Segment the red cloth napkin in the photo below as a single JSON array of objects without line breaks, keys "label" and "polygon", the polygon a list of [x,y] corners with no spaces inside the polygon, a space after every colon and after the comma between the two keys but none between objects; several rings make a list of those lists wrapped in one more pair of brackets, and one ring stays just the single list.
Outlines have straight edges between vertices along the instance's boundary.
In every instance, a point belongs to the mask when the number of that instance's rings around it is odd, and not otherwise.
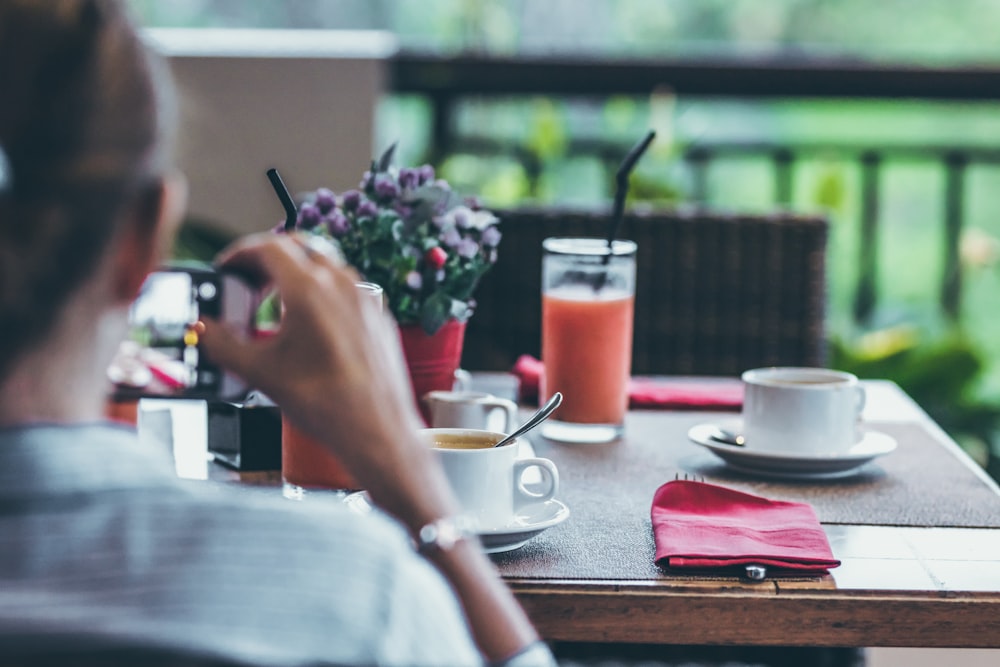
[{"label": "red cloth napkin", "polygon": [[[633,378],[629,385],[630,407],[687,408],[737,410],[741,408],[743,399],[743,387],[741,382],[735,381],[656,380],[647,378]],[[513,372],[520,380],[522,402],[536,400],[538,395],[540,379],[545,367],[541,361],[529,355],[522,355],[515,364]]]},{"label": "red cloth napkin", "polygon": [[840,561],[834,559],[827,538],[811,506],[807,504],[772,500],[707,483],[679,480],[665,483],[654,494],[651,515],[656,547],[655,562],[661,566],[673,568],[714,568],[757,564],[799,572],[821,572],[840,565]]}]

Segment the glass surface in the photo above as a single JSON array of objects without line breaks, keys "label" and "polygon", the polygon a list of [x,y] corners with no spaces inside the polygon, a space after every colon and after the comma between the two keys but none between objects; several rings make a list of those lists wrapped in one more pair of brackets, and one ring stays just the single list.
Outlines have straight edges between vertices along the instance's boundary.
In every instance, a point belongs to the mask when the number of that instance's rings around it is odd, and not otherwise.
[{"label": "glass surface", "polygon": [[635,279],[635,242],[616,241],[610,256],[605,241],[600,239],[547,239],[543,242],[542,313],[542,358],[545,368],[541,384],[540,401],[544,402],[556,391],[563,392],[563,403],[550,419],[540,427],[543,437],[566,442],[605,442],[622,436],[627,407],[632,345]]},{"label": "glass surface", "polygon": [[[283,420],[282,425],[282,471],[283,495],[288,499],[301,500],[313,493],[344,495],[358,488],[356,483],[339,461],[320,444]],[[361,292],[376,301],[381,311],[383,307],[383,288],[375,283],[367,282],[359,282],[355,284]]]}]

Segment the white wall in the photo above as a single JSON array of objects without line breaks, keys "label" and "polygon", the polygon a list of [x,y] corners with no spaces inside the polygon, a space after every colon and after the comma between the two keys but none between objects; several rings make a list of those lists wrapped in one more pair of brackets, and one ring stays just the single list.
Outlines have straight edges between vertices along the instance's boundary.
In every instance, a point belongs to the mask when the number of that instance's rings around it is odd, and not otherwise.
[{"label": "white wall", "polygon": [[903,648],[874,648],[867,651],[867,667],[997,667],[1000,663],[1000,650],[982,649],[925,649]]},{"label": "white wall", "polygon": [[396,50],[393,36],[383,32],[153,29],[145,32],[150,42],[168,57],[178,85],[181,107],[178,163],[190,181],[189,213],[235,233],[269,229],[285,217],[265,175],[266,168],[277,167],[292,193],[324,186],[340,191],[356,186],[373,155],[375,107],[386,85],[386,59]]}]

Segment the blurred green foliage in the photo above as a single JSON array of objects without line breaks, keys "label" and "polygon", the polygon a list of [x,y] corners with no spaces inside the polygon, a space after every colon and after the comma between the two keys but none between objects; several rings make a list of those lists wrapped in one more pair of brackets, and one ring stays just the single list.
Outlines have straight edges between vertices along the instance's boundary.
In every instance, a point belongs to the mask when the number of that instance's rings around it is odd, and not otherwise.
[{"label": "blurred green foliage", "polygon": [[150,25],[193,27],[303,28],[322,29],[377,29],[395,32],[404,48],[442,52],[533,53],[575,53],[583,51],[608,56],[715,56],[722,54],[762,57],[846,56],[927,64],[1000,62],[1000,43],[995,36],[995,26],[1000,24],[1000,3],[983,0],[878,0],[609,0],[420,0],[173,0],[129,0],[141,20]]},{"label": "blurred green foliage", "polygon": [[172,254],[175,260],[192,260],[206,262],[211,262],[218,253],[234,239],[234,234],[223,231],[217,226],[203,220],[195,218],[187,218],[183,222],[174,242]]},{"label": "blurred green foliage", "polygon": [[959,330],[952,330],[938,338],[928,339],[915,326],[901,325],[871,332],[849,341],[834,336],[830,345],[830,367],[851,372],[862,378],[893,380],[969,451],[978,462],[996,479],[1000,479],[1000,452],[995,441],[1000,424],[1000,402],[982,398],[975,390],[985,364],[982,351]]}]

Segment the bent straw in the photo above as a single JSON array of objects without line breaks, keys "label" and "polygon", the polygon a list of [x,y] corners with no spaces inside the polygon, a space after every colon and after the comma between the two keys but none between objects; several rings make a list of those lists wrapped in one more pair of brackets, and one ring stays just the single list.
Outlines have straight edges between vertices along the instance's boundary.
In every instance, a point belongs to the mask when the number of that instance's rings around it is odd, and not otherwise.
[{"label": "bent straw", "polygon": [[650,130],[645,137],[630,150],[623,160],[616,173],[616,189],[612,213],[607,240],[608,253],[603,257],[603,264],[607,265],[610,261],[614,242],[624,214],[625,203],[629,187],[629,181],[631,173],[638,161],[649,147],[656,135],[655,130]]},{"label": "bent straw", "polygon": [[297,221],[297,209],[292,198],[289,193],[276,168],[271,168],[267,170],[266,174],[286,214],[286,217],[283,229],[287,231],[293,230]]}]

